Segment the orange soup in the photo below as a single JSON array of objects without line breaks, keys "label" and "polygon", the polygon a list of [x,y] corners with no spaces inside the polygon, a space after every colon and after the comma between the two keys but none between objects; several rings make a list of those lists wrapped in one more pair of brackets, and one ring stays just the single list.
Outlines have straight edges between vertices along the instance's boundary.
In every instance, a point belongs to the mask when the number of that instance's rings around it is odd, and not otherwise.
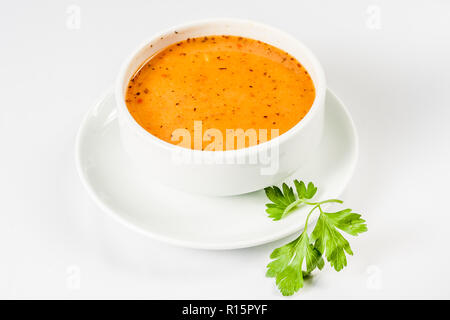
[{"label": "orange soup", "polygon": [[[303,66],[289,54],[268,44],[252,39],[224,35],[188,39],[172,45],[157,53],[141,66],[129,82],[126,94],[126,103],[129,111],[135,120],[146,130],[153,135],[167,142],[189,148],[205,150],[218,150],[222,146],[223,150],[236,149],[264,142],[284,133],[300,122],[310,109],[315,98],[315,89],[310,76]],[[223,141],[232,130],[246,133],[243,145],[233,138],[231,143],[218,141],[221,133]],[[199,126],[202,131],[200,144],[195,144],[193,139],[182,143],[187,137],[177,134],[181,128],[194,137]],[[217,140],[215,147],[210,148],[213,140]],[[256,138],[248,133],[256,132]],[[265,130],[268,134],[259,134]]]}]

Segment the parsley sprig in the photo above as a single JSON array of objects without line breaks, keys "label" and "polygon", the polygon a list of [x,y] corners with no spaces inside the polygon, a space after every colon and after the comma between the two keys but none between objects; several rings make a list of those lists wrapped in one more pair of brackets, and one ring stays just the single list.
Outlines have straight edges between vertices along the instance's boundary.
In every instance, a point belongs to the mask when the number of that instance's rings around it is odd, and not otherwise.
[{"label": "parsley sprig", "polygon": [[[301,205],[313,206],[307,215],[304,230],[297,239],[273,251],[270,257],[273,261],[268,264],[267,276],[276,278],[276,283],[283,296],[292,295],[303,287],[303,279],[316,269],[322,270],[324,263],[323,254],[332,267],[337,271],[342,270],[347,264],[346,254],[354,255],[348,242],[339,231],[340,230],[354,236],[367,231],[367,226],[360,214],[354,213],[351,209],[347,209],[335,212],[325,212],[321,206],[327,203],[334,203],[343,204],[342,200],[332,199],[316,202],[311,200],[318,190],[311,181],[307,185],[302,181],[294,180],[297,197],[295,194],[293,188],[284,183],[281,189],[275,186],[265,188],[266,196],[273,202],[266,204],[268,216],[276,221],[281,219]],[[308,233],[308,222],[312,213],[319,210],[319,215],[316,225],[309,237]]]}]

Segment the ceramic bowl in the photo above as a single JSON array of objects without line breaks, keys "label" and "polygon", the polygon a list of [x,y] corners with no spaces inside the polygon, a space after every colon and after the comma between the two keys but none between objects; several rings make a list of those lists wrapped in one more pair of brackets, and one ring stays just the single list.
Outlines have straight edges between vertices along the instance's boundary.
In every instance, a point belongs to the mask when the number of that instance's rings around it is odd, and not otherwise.
[{"label": "ceramic bowl", "polygon": [[[251,21],[228,19],[213,19],[215,20],[199,21],[177,26],[155,35],[138,47],[124,63],[116,82],[115,91],[121,140],[125,150],[143,179],[153,179],[161,183],[190,192],[220,196],[236,195],[255,191],[278,183],[284,178],[290,175],[305,163],[318,146],[322,135],[324,121],[323,117],[326,91],[326,82],[323,70],[318,60],[308,48],[295,38],[275,28]],[[185,39],[211,35],[230,35],[246,37],[262,41],[283,50],[297,59],[309,73],[315,86],[316,94],[312,107],[303,119],[291,129],[270,141],[243,149],[222,151],[206,151],[187,149],[164,141],[152,135],[139,125],[128,111],[125,101],[125,95],[129,81],[140,66],[156,53],[172,44]]]}]

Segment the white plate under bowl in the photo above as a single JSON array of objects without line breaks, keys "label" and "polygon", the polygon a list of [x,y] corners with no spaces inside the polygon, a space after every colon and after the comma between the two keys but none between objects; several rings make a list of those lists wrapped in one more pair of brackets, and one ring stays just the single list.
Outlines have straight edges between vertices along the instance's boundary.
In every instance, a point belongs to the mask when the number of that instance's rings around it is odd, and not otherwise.
[{"label": "white plate under bowl", "polygon": [[[290,235],[302,229],[305,221],[306,208],[300,208],[280,221],[275,222],[268,218],[264,207],[268,201],[263,190],[243,195],[228,197],[211,197],[188,193],[168,188],[153,181],[144,179],[134,170],[121,145],[114,96],[111,91],[103,97],[89,112],[80,127],[76,145],[76,157],[77,167],[82,181],[92,198],[101,208],[126,225],[155,239],[186,247],[209,249],[231,249],[249,247],[264,244]],[[358,155],[358,142],[355,128],[349,113],[341,101],[328,90],[326,98],[324,135],[319,148],[311,158],[309,162],[285,181],[290,183],[295,179],[314,182],[318,188],[317,199],[323,199],[339,196],[352,176]]]}]

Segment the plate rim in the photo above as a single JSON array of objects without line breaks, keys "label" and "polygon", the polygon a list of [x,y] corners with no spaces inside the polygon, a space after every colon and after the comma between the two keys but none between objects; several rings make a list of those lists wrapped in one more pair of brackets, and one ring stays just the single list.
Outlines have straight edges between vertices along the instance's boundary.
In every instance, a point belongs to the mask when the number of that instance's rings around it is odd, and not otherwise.
[{"label": "plate rim", "polygon": [[[114,98],[114,92],[113,88],[109,88],[95,102],[86,113],[82,120],[76,136],[75,149],[75,161],[78,174],[84,187],[87,191],[98,207],[116,220],[132,230],[152,239],[178,246],[188,248],[210,250],[227,250],[247,248],[266,244],[292,235],[296,232],[301,231],[304,227],[294,226],[272,234],[252,240],[240,240],[233,242],[228,242],[221,244],[211,244],[194,241],[184,240],[178,239],[152,232],[126,219],[114,209],[101,200],[86,176],[81,164],[81,159],[82,137],[86,127],[92,114],[104,100],[111,96]],[[327,88],[326,93],[331,95],[337,101],[344,113],[350,125],[350,131],[353,138],[354,154],[351,166],[347,174],[344,182],[340,184],[340,188],[336,191],[336,197],[340,196],[348,185],[354,173],[359,157],[359,138],[354,121],[347,107],[343,102],[331,89]]]}]

